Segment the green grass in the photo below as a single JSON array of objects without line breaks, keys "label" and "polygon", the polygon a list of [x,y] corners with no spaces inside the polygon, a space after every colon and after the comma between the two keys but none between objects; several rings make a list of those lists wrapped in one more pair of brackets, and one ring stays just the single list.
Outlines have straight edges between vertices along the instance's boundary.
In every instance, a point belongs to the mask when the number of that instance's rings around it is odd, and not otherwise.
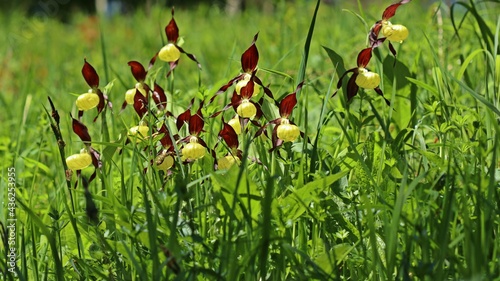
[{"label": "green grass", "polygon": [[[379,5],[320,6],[314,22],[315,1],[298,1],[295,5],[280,3],[272,15],[251,11],[230,19],[217,7],[177,8],[174,14],[187,52],[195,54],[202,66],[202,71],[183,54],[171,79],[164,78],[169,66],[159,60],[149,72],[147,82],[152,85],[154,78],[168,92],[168,108],[176,116],[185,111],[194,97],[193,113],[223,85],[240,72],[240,58],[258,31],[257,45],[260,54],[258,75],[278,101],[295,90],[298,83],[305,81],[291,118],[306,135],[271,152],[271,139],[254,136],[259,128],[250,126],[248,132],[239,136],[242,161],[227,171],[214,170],[214,159],[208,155],[190,164],[182,164],[179,157],[168,176],[149,166],[158,138],[138,143],[126,143],[127,130],[141,121],[131,106],[120,112],[126,90],[136,85],[127,62],[134,59],[145,65],[166,41],[163,29],[170,19],[170,9],[155,7],[149,16],[142,12],[96,21],[78,13],[70,24],[25,18],[19,10],[0,16],[0,59],[2,63],[0,86],[0,151],[1,185],[0,194],[7,203],[8,167],[16,167],[17,223],[16,227],[17,279],[27,280],[500,280],[500,269],[500,150],[499,101],[500,70],[498,2],[468,1],[449,7],[444,5],[423,6],[416,0],[400,7],[391,22],[407,26],[411,33],[403,44],[395,43],[397,63],[385,44],[375,50],[369,68],[382,76],[381,87],[391,106],[371,90],[362,91],[349,103],[343,90],[331,98],[342,71],[356,66],[357,52],[366,47],[368,30],[392,1]],[[92,137],[92,146],[101,153],[102,167],[88,187],[75,174],[66,182],[64,158],[78,152],[85,146],[72,130],[70,114],[77,117],[76,97],[89,89],[81,74],[84,58],[94,66],[100,77],[100,85],[114,105],[93,122],[97,110],[86,111],[82,119]],[[230,101],[229,93],[202,107],[205,124],[200,136],[222,158],[229,149],[218,137],[222,115],[227,122],[234,114],[232,108],[213,119],[208,117]],[[175,120],[157,112],[155,106],[144,118],[150,124],[165,122],[172,133],[187,136],[187,128],[176,131]],[[61,151],[53,131],[49,95],[61,117],[60,130],[65,145]],[[280,117],[277,109],[267,97],[262,107],[267,121]],[[1,247],[1,280],[16,280],[7,270],[6,248]],[[7,207],[1,207],[0,216],[3,226],[7,226]],[[81,171],[86,179],[95,171],[93,167]],[[8,247],[7,232],[2,229],[3,246]],[[183,144],[176,144],[178,153]]]}]

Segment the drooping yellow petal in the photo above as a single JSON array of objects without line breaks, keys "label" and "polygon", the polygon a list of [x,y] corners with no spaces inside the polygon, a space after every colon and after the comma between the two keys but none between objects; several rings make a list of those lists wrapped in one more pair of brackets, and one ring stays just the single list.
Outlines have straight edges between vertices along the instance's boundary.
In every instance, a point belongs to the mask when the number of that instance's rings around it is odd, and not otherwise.
[{"label": "drooping yellow petal", "polygon": [[95,107],[99,104],[99,97],[97,94],[93,93],[85,93],[77,97],[76,104],[77,108],[82,111],[86,111],[91,109]]},{"label": "drooping yellow petal", "polygon": [[128,134],[128,135],[131,139],[135,140],[136,143],[139,143],[146,139],[149,134],[149,127],[144,125],[137,125],[139,126],[135,126],[129,129]]},{"label": "drooping yellow petal", "polygon": [[228,155],[224,157],[223,157],[218,160],[218,170],[226,170],[230,169],[236,162],[239,165],[240,162],[238,158],[236,158],[232,155]]},{"label": "drooping yellow petal", "polygon": [[368,70],[364,68],[360,68],[359,71],[358,76],[357,76],[355,81],[358,86],[362,88],[369,89],[373,89],[377,87],[380,83],[380,76],[376,73],[369,71]]},{"label": "drooping yellow petal", "polygon": [[278,125],[277,132],[277,137],[285,142],[289,141],[292,142],[296,140],[300,134],[300,130],[297,126],[293,124],[289,124],[289,123],[288,119],[283,119],[280,125]]},{"label": "drooping yellow petal", "polygon": [[155,163],[157,168],[160,170],[166,171],[172,167],[174,163],[174,158],[171,156],[173,155],[168,155],[164,157],[161,157],[159,156],[155,158]]},{"label": "drooping yellow petal", "polygon": [[245,118],[251,118],[255,116],[257,112],[255,105],[247,100],[243,100],[241,104],[237,107],[237,113],[240,117]]},{"label": "drooping yellow petal", "polygon": [[[251,78],[251,75],[247,73],[247,74],[244,75],[243,79],[237,82],[235,86],[235,90],[238,95],[240,95],[241,89],[247,85]],[[260,93],[260,88],[257,84],[256,86],[255,84],[253,94],[251,95],[256,95]]]},{"label": "drooping yellow petal", "polygon": [[383,36],[387,38],[387,40],[392,41],[401,42],[407,38],[409,34],[409,33],[408,29],[404,26],[399,24],[394,24],[394,25],[389,22],[387,22],[382,25],[382,32]]},{"label": "drooping yellow petal", "polygon": [[179,50],[174,44],[170,43],[169,43],[161,49],[158,54],[158,57],[162,60],[168,62],[172,62],[176,61],[180,58],[180,54],[181,54]]},{"label": "drooping yellow petal", "polygon": [[66,158],[66,163],[69,169],[74,170],[72,171],[81,170],[87,167],[92,163],[92,159],[90,154],[86,152],[80,152],[82,153],[72,155]]},{"label": "drooping yellow petal", "polygon": [[135,88],[130,89],[126,91],[125,98],[127,104],[133,104],[134,102],[134,98],[137,90],[144,96],[146,97],[146,91],[140,83],[137,83]]},{"label": "drooping yellow petal", "polygon": [[238,117],[236,117],[228,121],[228,123],[235,131],[237,135],[241,134],[241,126],[242,128],[240,121]]},{"label": "drooping yellow petal", "polygon": [[181,150],[182,154],[182,158],[185,160],[196,160],[202,158],[206,153],[206,148],[197,142],[192,141],[194,142],[190,142],[184,146],[185,147]]}]

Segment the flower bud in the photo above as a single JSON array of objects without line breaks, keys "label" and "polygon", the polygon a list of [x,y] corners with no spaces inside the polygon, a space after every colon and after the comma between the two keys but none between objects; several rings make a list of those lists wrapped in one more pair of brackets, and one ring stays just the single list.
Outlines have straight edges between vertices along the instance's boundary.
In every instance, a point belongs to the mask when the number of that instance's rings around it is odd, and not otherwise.
[{"label": "flower bud", "polygon": [[297,139],[300,134],[300,130],[297,126],[293,124],[289,124],[289,120],[287,119],[282,119],[281,123],[282,124],[278,125],[277,132],[277,137],[285,142],[289,141],[292,142]]},{"label": "flower bud", "polygon": [[98,105],[100,100],[98,95],[92,92],[88,92],[90,93],[85,93],[79,96],[78,97],[76,101],[76,105],[80,111],[86,111],[91,109],[97,106]]},{"label": "flower bud", "polygon": [[254,117],[257,112],[257,110],[254,104],[245,99],[244,99],[241,104],[237,107],[237,113],[240,117],[245,118],[250,118]]},{"label": "flower bud", "polygon": [[237,135],[241,134],[241,126],[242,128],[240,121],[238,117],[236,117],[228,121],[228,123],[235,131]]},{"label": "flower bud", "polygon": [[218,162],[218,170],[226,170],[230,169],[236,162],[238,166],[239,164],[239,159],[234,157],[233,155],[228,155],[224,157],[219,159]]},{"label": "flower bud", "polygon": [[363,68],[359,68],[359,72],[357,77],[355,81],[358,86],[367,89],[373,89],[377,87],[380,83],[380,76],[376,73],[367,70],[367,69]]},{"label": "flower bud", "polygon": [[144,125],[137,125],[139,126],[135,126],[129,129],[128,135],[131,139],[135,139],[136,143],[140,143],[142,141],[148,136],[149,132],[149,127]]},{"label": "flower bud", "polygon": [[92,160],[91,155],[84,150],[82,150],[79,154],[75,154],[70,156],[66,158],[66,163],[69,169],[73,170],[73,171],[77,170],[81,170],[89,166],[92,162]]},{"label": "flower bud", "polygon": [[389,22],[387,22],[382,25],[382,34],[390,41],[402,42],[404,40],[408,37],[409,33],[408,29],[404,26],[399,24],[394,25]]},{"label": "flower bud", "polygon": [[164,156],[160,155],[159,156],[155,158],[155,163],[157,168],[160,170],[166,171],[172,167],[174,163],[174,157],[173,159],[172,155],[168,155]]},{"label": "flower bud", "polygon": [[206,148],[200,144],[199,145],[198,141],[196,137],[191,137],[190,142],[184,146],[184,147],[181,152],[182,152],[182,158],[185,160],[196,160],[202,158],[206,153]]},{"label": "flower bud", "polygon": [[[235,86],[235,90],[238,95],[240,95],[241,89],[247,85],[251,78],[251,75],[247,73],[247,74],[244,75],[243,79],[237,82]],[[260,93],[260,87],[257,85],[255,85],[254,88],[252,95],[256,95]]]},{"label": "flower bud", "polygon": [[134,104],[134,99],[136,92],[136,90],[140,90],[139,91],[145,98],[146,96],[146,91],[140,83],[137,83],[135,87],[126,91],[125,98],[126,103],[129,104]]},{"label": "flower bud", "polygon": [[172,62],[177,61],[180,57],[180,52],[178,48],[173,44],[171,43],[169,43],[161,49],[158,54],[158,57],[162,60],[168,62]]}]

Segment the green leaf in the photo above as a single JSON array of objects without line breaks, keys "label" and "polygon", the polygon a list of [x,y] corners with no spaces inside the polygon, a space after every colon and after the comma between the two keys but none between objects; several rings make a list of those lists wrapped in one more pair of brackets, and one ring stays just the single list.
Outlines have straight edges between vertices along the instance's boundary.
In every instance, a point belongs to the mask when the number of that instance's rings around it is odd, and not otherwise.
[{"label": "green leaf", "polygon": [[284,220],[295,220],[301,216],[307,209],[310,203],[319,199],[319,194],[329,186],[346,175],[349,171],[343,171],[336,174],[331,175],[308,183],[299,189],[293,190],[291,194],[280,200],[274,201],[275,205],[275,208],[280,208],[282,213],[285,217]]}]

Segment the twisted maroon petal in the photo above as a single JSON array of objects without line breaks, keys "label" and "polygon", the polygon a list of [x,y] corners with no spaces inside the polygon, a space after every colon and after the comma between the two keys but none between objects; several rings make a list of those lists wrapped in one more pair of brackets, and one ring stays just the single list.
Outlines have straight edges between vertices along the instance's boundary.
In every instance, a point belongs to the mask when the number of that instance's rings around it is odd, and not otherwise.
[{"label": "twisted maroon petal", "polygon": [[259,58],[259,54],[257,48],[255,44],[258,37],[258,32],[254,37],[253,41],[250,47],[242,54],[241,59],[241,63],[243,71],[247,73],[251,73],[256,69],[258,62]]},{"label": "twisted maroon petal", "polygon": [[97,88],[99,85],[99,77],[95,69],[91,64],[86,61],[86,57],[84,60],[84,65],[82,68],[82,74],[84,78],[88,85],[92,88]]}]

